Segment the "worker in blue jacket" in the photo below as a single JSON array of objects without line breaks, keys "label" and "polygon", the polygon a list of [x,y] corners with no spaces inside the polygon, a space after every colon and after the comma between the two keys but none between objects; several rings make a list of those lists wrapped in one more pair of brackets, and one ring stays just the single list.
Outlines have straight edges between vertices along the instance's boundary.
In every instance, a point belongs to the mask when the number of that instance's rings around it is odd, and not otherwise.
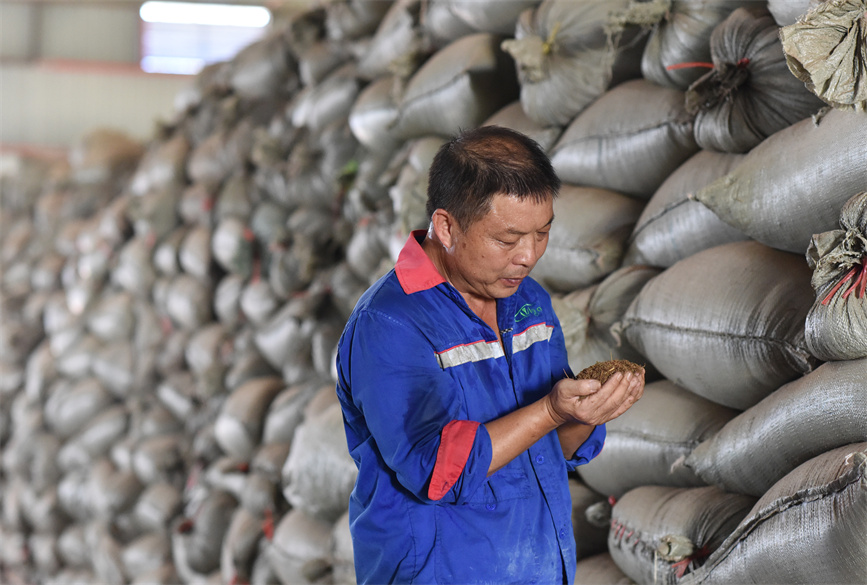
[{"label": "worker in blue jacket", "polygon": [[528,276],[545,250],[554,217],[552,204],[561,184],[542,148],[528,137],[509,129],[490,126],[467,131],[441,147],[429,172],[428,207],[430,228],[411,233],[393,268],[361,297],[346,325],[337,350],[338,395],[343,411],[348,448],[360,471],[349,504],[357,583],[521,583],[573,583],[576,557],[567,473],[600,453],[605,437],[605,423],[624,413],[644,392],[644,374],[617,374],[605,383],[572,379],[562,331],[546,291]]}]

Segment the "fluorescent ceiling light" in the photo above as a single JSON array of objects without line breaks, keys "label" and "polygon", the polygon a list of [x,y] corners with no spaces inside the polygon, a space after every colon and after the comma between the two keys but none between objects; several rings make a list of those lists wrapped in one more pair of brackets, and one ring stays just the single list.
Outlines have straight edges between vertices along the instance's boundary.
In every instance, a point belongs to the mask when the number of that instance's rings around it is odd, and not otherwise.
[{"label": "fluorescent ceiling light", "polygon": [[146,22],[170,23],[175,24],[197,24],[217,26],[266,27],[269,23],[271,18],[270,12],[262,6],[234,5],[163,1],[147,1],[140,7],[140,17]]}]

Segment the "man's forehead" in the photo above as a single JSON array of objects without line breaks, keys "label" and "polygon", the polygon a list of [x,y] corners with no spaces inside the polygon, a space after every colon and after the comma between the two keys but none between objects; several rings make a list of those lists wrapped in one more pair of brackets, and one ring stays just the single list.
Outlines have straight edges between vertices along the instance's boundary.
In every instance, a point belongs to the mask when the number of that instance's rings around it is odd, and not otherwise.
[{"label": "man's forehead", "polygon": [[511,195],[495,195],[491,202],[491,206],[488,213],[480,220],[491,227],[514,233],[526,233],[543,228],[551,224],[554,218],[553,202],[550,198],[540,201],[527,197],[521,198]]}]

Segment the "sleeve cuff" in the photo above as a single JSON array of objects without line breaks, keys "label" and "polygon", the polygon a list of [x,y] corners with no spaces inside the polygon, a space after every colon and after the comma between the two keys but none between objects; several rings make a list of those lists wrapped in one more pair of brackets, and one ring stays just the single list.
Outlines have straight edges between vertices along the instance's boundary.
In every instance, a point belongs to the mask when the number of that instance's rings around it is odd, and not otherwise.
[{"label": "sleeve cuff", "polygon": [[599,454],[603,447],[606,436],[606,429],[605,425],[597,425],[589,436],[576,451],[571,458],[566,461],[568,470],[573,471],[576,467],[587,463]]},{"label": "sleeve cuff", "polygon": [[428,490],[428,497],[432,500],[440,500],[455,484],[463,471],[472,450],[477,430],[480,423],[473,421],[455,420],[448,423],[443,429],[434,468]]}]

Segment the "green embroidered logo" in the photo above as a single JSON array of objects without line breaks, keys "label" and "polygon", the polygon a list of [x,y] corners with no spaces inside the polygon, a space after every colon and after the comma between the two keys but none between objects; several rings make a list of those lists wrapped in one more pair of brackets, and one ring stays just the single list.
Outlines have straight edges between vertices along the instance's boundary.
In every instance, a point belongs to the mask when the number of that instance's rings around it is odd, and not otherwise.
[{"label": "green embroidered logo", "polygon": [[538,306],[533,306],[530,304],[524,304],[518,311],[515,315],[515,321],[518,322],[528,317],[533,316],[539,316],[542,312],[542,308]]}]

